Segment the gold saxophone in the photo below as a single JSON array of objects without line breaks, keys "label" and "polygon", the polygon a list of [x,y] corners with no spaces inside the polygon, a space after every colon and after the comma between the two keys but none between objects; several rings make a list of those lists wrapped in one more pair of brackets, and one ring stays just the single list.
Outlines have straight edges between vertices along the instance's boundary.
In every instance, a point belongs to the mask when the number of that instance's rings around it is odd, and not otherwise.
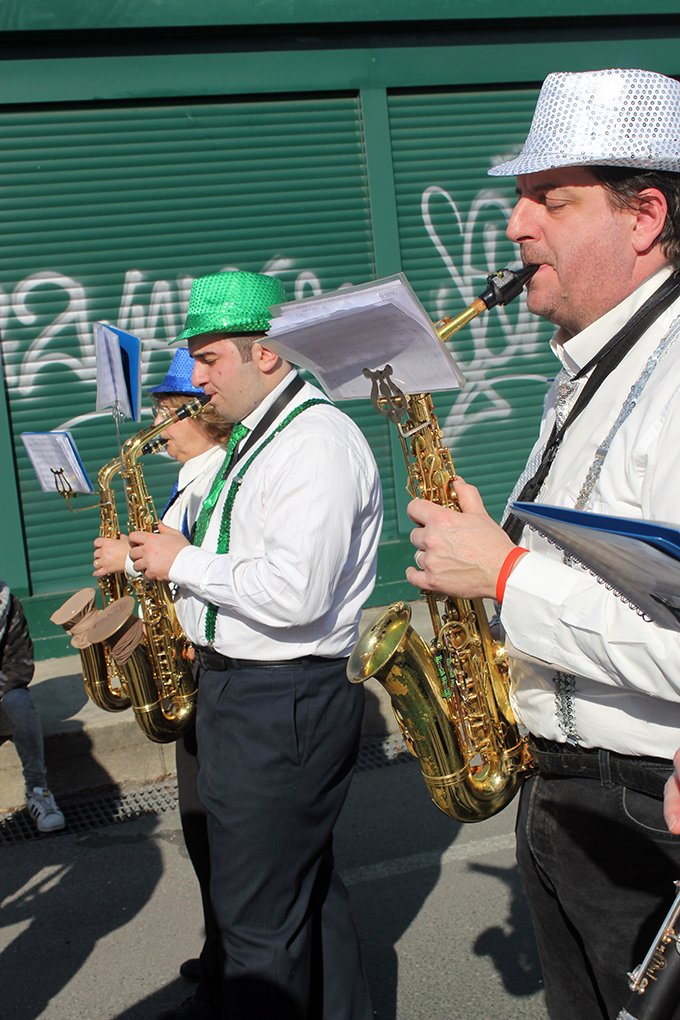
[{"label": "gold saxophone", "polygon": [[[177,620],[172,596],[167,582],[148,579],[142,573],[129,580],[140,606],[145,630],[145,647],[151,667],[152,684],[133,656],[119,666],[125,678],[125,688],[130,697],[138,723],[148,737],[155,742],[167,742],[177,739],[194,720],[197,693],[190,663],[187,657],[187,641]],[[151,497],[148,492],[139,460],[144,448],[175,422],[200,413],[210,397],[197,397],[184,404],[161,422],[143,430],[124,444],[121,454],[121,476],[126,491],[130,531],[158,531],[158,520]]]},{"label": "gold saxophone", "polygon": [[[148,580],[142,575],[129,580],[122,574],[111,574],[99,579],[104,611],[95,610],[95,589],[84,589],[70,598],[50,619],[73,635],[72,642],[80,651],[86,692],[96,705],[108,711],[121,711],[131,706],[139,725],[149,739],[162,743],[175,740],[189,727],[195,713],[196,690],[190,665],[186,657],[186,640],[177,620],[171,593],[166,582]],[[199,414],[209,397],[197,397],[183,405],[161,422],[143,429],[124,444],[121,455],[104,465],[98,475],[100,494],[100,536],[114,538],[120,535],[113,483],[116,474],[120,473],[126,490],[130,531],[158,531],[158,521],[138,457],[159,448],[158,435],[175,422]],[[133,589],[142,611],[145,635],[135,615],[134,601],[126,592]]]},{"label": "gold saxophone", "polygon": [[[98,707],[111,712],[125,711],[131,703],[126,693],[122,676],[109,648],[100,643],[92,644],[86,635],[98,612],[95,603],[96,590],[89,588],[76,593],[51,616],[52,622],[63,627],[71,636],[73,646],[79,649],[84,683],[87,695]],[[121,470],[120,457],[116,457],[103,466],[98,473],[98,482],[100,494],[100,537],[117,538],[120,533],[112,480]],[[121,574],[110,574],[98,579],[104,607],[124,596],[127,588],[125,576]]]},{"label": "gold saxophone", "polygon": [[[411,608],[402,601],[389,606],[361,635],[348,662],[348,678],[356,684],[375,677],[387,690],[410,752],[419,758],[426,786],[435,805],[457,821],[470,822],[487,819],[509,804],[532,766],[525,738],[521,737],[510,705],[507,663],[503,647],[492,638],[482,600],[453,598],[424,591],[435,635],[430,646],[410,626]],[[390,365],[381,372],[364,371],[373,380],[372,402],[378,411],[397,425],[409,478],[407,489],[411,495],[460,511],[453,485],[456,475],[450,453],[445,445],[429,393],[403,395],[390,378]],[[488,289],[455,319],[443,319],[435,327],[442,343],[484,310],[515,299],[538,266],[530,266],[517,272],[506,269],[488,277]]]}]

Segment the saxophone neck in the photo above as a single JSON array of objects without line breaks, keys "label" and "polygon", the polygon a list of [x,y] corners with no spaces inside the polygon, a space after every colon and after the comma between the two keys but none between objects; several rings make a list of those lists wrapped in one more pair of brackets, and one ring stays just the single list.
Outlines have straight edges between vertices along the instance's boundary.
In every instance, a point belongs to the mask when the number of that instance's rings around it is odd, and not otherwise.
[{"label": "saxophone neck", "polygon": [[172,423],[168,419],[164,419],[163,421],[147,427],[136,434],[126,441],[122,448],[121,455],[121,460],[126,469],[134,467],[145,446],[156,438],[164,430]]},{"label": "saxophone neck", "polygon": [[518,296],[526,284],[538,269],[540,265],[528,265],[514,271],[508,268],[487,275],[487,289],[469,306],[461,313],[452,319],[448,316],[436,323],[434,328],[443,344],[460,329],[480,314],[499,305],[503,306],[508,304]]},{"label": "saxophone neck", "polygon": [[200,395],[184,403],[171,414],[164,416],[163,420],[145,428],[126,441],[122,448],[121,457],[127,467],[135,467],[138,457],[147,452],[156,452],[155,447],[148,451],[143,448],[152,443],[166,429],[181,420],[199,415],[211,398],[207,395]]},{"label": "saxophone neck", "polygon": [[120,457],[116,457],[107,463],[99,470],[97,478],[100,491],[103,491],[111,489],[113,479],[121,470],[121,461]]}]

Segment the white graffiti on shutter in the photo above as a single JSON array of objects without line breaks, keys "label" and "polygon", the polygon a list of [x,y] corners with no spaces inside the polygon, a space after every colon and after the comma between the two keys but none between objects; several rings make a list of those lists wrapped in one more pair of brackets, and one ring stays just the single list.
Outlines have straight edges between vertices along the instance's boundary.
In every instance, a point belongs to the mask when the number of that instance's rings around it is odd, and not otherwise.
[{"label": "white graffiti on shutter", "polygon": [[[499,191],[485,188],[479,191],[472,202],[466,219],[462,217],[455,199],[447,191],[437,185],[424,189],[421,201],[421,213],[426,232],[442,260],[452,282],[440,286],[430,295],[437,319],[462,306],[468,306],[484,288],[484,279],[488,273],[504,267],[499,263],[498,243],[512,212],[512,203]],[[455,337],[447,345],[466,376],[467,384],[456,397],[450,412],[443,422],[444,434],[449,442],[460,437],[463,430],[481,421],[508,418],[512,412],[512,405],[496,388],[501,382],[527,380],[547,383],[544,375],[516,373],[498,374],[500,369],[517,356],[525,358],[537,353],[541,342],[539,336],[540,320],[527,311],[525,295],[521,295],[519,310],[509,314],[507,308],[499,307],[492,314],[498,316],[504,341],[503,350],[491,350],[487,341],[490,315],[482,315],[467,325],[473,337],[472,355],[466,360],[457,350]],[[459,267],[438,234],[434,225],[430,204],[436,196],[448,204],[462,242],[462,260]],[[485,224],[483,230],[484,267],[473,263],[473,241],[481,213],[491,207],[497,209],[501,218]],[[481,394],[485,397],[477,410],[472,405]],[[516,246],[516,264],[521,261]]]}]

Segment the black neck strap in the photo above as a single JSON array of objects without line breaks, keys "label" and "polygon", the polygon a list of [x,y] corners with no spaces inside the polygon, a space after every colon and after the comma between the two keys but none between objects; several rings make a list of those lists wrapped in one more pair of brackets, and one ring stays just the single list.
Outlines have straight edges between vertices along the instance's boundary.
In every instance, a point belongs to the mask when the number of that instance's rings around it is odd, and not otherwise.
[{"label": "black neck strap", "polygon": [[227,470],[229,470],[247,454],[266,432],[269,427],[301,389],[304,385],[304,381],[297,372],[294,377],[263,416],[249,435],[242,446],[235,454]]},{"label": "black neck strap", "polygon": [[[676,270],[650,297],[626,323],[576,375],[575,379],[583,378],[592,368],[592,372],[560,430],[555,424],[542,455],[541,461],[533,477],[529,479],[517,497],[517,502],[534,502],[548,474],[566,432],[585,408],[609,374],[615,369],[640,338],[654,322],[680,295],[680,271]],[[525,524],[510,513],[503,524],[504,530],[516,544]]]},{"label": "black neck strap", "polygon": [[[213,483],[213,487],[221,482],[220,489],[224,483],[234,465],[240,461],[264,434],[271,424],[304,385],[302,378],[296,373],[293,379],[281,393],[249,434],[242,448],[235,447],[228,461],[219,471]],[[193,544],[196,531],[197,520],[192,527],[190,540]]]}]

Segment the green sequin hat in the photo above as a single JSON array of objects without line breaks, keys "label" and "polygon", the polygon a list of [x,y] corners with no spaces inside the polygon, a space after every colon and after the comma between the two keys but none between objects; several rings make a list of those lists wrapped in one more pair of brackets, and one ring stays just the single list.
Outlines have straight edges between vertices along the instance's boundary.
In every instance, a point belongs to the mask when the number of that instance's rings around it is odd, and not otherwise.
[{"label": "green sequin hat", "polygon": [[172,343],[186,340],[197,335],[216,332],[245,333],[249,332],[258,333],[266,332],[270,326],[269,306],[286,302],[283,286],[279,280],[270,276],[243,271],[233,271],[213,274],[197,278],[192,282],[188,311],[184,329]]}]

